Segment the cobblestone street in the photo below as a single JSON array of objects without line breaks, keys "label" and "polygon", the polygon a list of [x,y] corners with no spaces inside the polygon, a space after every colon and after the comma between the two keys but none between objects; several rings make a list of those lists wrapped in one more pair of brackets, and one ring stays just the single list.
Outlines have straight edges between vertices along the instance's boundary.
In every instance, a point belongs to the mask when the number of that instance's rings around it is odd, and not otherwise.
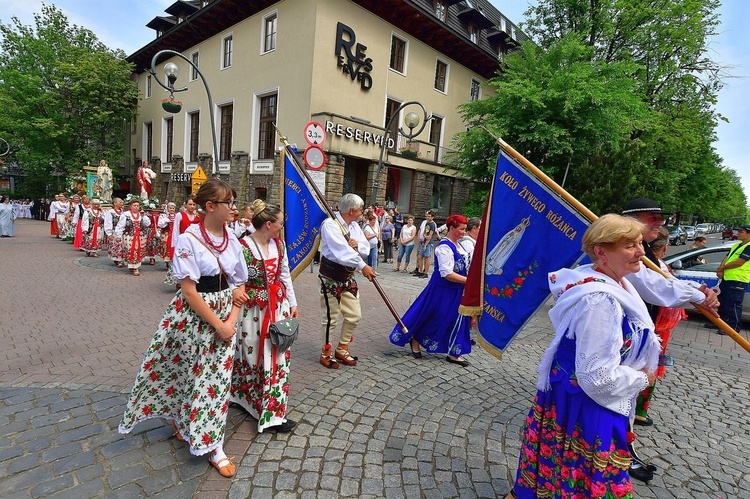
[{"label": "cobblestone street", "polygon": [[[137,279],[105,258],[88,258],[68,244],[50,237],[48,223],[18,219],[15,238],[0,240],[0,426],[0,495],[4,498],[85,497],[320,498],[352,497],[393,498],[501,497],[509,490],[517,465],[520,429],[533,398],[537,364],[551,334],[546,306],[532,319],[500,361],[479,348],[467,357],[469,368],[448,364],[441,355],[416,359],[387,340],[394,321],[372,286],[360,277],[363,317],[350,350],[361,358],[358,366],[329,371],[317,362],[321,344],[317,273],[303,272],[294,283],[300,306],[301,334],[293,349],[288,417],[300,423],[291,434],[257,433],[256,423],[237,408],[231,407],[226,451],[239,466],[234,479],[222,478],[204,459],[191,456],[184,444],[171,437],[172,430],[158,419],[139,424],[129,436],[118,435],[117,428],[130,389],[152,334],[175,290],[163,284],[164,264],[145,266]],[[676,362],[658,386],[649,412],[656,425],[638,429],[639,452],[659,468],[649,485],[634,481],[637,498],[750,498],[750,389],[750,355],[728,338],[704,329],[702,317],[692,317],[674,329],[668,350]],[[397,310],[404,311],[428,281],[392,271],[393,264],[380,264],[380,281]]]}]

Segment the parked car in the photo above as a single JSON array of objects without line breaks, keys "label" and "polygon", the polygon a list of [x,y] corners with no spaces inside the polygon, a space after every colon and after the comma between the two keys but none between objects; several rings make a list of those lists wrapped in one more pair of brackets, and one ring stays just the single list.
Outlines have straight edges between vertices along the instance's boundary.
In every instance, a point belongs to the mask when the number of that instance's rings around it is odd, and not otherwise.
[{"label": "parked car", "polygon": [[682,226],[682,227],[685,231],[687,234],[687,240],[694,240],[696,236],[695,226]]},{"label": "parked car", "polygon": [[686,244],[687,239],[687,235],[686,231],[679,226],[667,226],[666,228],[669,232],[669,243],[672,245],[681,245]]},{"label": "parked car", "polygon": [[736,228],[725,228],[722,232],[722,241],[726,240],[727,239],[732,240],[736,240],[738,237],[737,233],[738,229]]},{"label": "parked car", "polygon": [[[676,277],[680,279],[693,281],[699,284],[705,284],[710,288],[717,288],[719,280],[715,272],[721,262],[727,255],[734,243],[728,242],[722,245],[685,251],[665,258],[665,262],[671,267]],[[750,322],[750,292],[746,292],[743,304],[742,319]]]},{"label": "parked car", "polygon": [[701,235],[706,236],[709,232],[709,225],[707,224],[698,224],[696,227],[696,235]]}]

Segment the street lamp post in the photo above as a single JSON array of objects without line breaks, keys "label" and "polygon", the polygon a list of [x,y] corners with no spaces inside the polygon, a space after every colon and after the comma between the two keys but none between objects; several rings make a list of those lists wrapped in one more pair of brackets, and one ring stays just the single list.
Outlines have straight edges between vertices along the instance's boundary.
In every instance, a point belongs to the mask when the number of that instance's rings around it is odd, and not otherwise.
[{"label": "street lamp post", "polygon": [[211,170],[212,176],[216,176],[217,170],[216,164],[219,159],[217,144],[213,103],[210,90],[205,78],[197,66],[185,56],[178,52],[166,49],[158,52],[153,56],[151,68],[149,71],[159,85],[170,92],[170,97],[172,97],[174,92],[182,92],[188,90],[187,86],[178,89],[174,87],[176,81],[179,74],[179,68],[174,62],[169,62],[164,66],[164,70],[167,80],[167,84],[162,83],[156,73],[156,66],[158,58],[163,54],[167,54],[179,57],[188,63],[196,72],[200,77],[207,93],[209,109],[211,131],[211,135],[213,143],[213,151],[214,155]]},{"label": "street lamp post", "polygon": [[[399,106],[388,121],[382,143],[375,176],[373,180],[373,184],[370,201],[370,204],[375,204],[377,197],[377,191],[379,187],[379,179],[383,164],[383,157],[388,144],[388,140],[394,120],[398,118],[400,112],[408,106],[415,105],[421,108],[424,118],[420,125],[420,116],[414,112],[409,112],[404,118],[404,123],[409,129],[408,133],[399,127],[399,132],[410,141],[422,132],[431,118],[427,114],[425,107],[419,101],[408,101]],[[413,130],[418,127],[416,132]]]}]

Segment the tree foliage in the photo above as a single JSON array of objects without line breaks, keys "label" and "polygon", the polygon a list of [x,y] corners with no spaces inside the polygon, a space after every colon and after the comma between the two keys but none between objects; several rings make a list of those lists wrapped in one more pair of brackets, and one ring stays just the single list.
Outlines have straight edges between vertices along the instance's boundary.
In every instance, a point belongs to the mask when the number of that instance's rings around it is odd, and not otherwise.
[{"label": "tree foliage", "polygon": [[46,186],[55,183],[51,172],[66,173],[79,170],[86,163],[96,164],[102,158],[116,167],[127,155],[125,148],[125,135],[134,116],[138,89],[131,80],[132,68],[122,51],[113,51],[104,46],[90,30],[70,24],[64,14],[55,7],[43,5],[40,13],[34,15],[35,26],[24,26],[15,16],[8,25],[0,23],[0,103],[4,111],[0,116],[0,133],[12,146],[14,158],[27,174],[23,190],[40,196],[45,194]]},{"label": "tree foliage", "polygon": [[[541,0],[527,11],[526,31],[537,43],[525,42],[520,49],[505,57],[499,74],[485,84],[495,91],[490,97],[464,105],[461,112],[471,129],[456,138],[457,165],[469,176],[481,182],[491,178],[497,149],[479,124],[492,129],[544,171],[575,196],[595,212],[617,211],[631,198],[645,196],[658,200],[663,208],[677,212],[699,213],[702,218],[720,220],[745,210],[746,201],[736,173],[723,167],[713,147],[717,120],[724,119],[715,112],[716,95],[722,84],[723,69],[708,56],[707,45],[718,27],[717,0]],[[480,197],[487,194],[480,189],[473,195]]]}]

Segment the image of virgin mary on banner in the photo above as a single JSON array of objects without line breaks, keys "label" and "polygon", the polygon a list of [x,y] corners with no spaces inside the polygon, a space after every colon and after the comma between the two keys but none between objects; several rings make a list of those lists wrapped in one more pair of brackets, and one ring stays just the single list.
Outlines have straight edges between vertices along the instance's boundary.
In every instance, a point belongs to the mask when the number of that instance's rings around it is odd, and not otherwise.
[{"label": "image of virgin mary on banner", "polygon": [[319,244],[321,224],[328,216],[309,187],[301,174],[285,152],[284,159],[282,205],[285,218],[284,236],[287,247],[290,271],[293,280],[307,267],[314,256]]},{"label": "image of virgin mary on banner", "polygon": [[481,228],[459,311],[465,315],[478,316],[479,343],[498,358],[519,331],[541,306],[549,295],[547,273],[572,266],[582,258],[581,241],[589,222],[543,182],[517,162],[501,149],[485,211]]}]

